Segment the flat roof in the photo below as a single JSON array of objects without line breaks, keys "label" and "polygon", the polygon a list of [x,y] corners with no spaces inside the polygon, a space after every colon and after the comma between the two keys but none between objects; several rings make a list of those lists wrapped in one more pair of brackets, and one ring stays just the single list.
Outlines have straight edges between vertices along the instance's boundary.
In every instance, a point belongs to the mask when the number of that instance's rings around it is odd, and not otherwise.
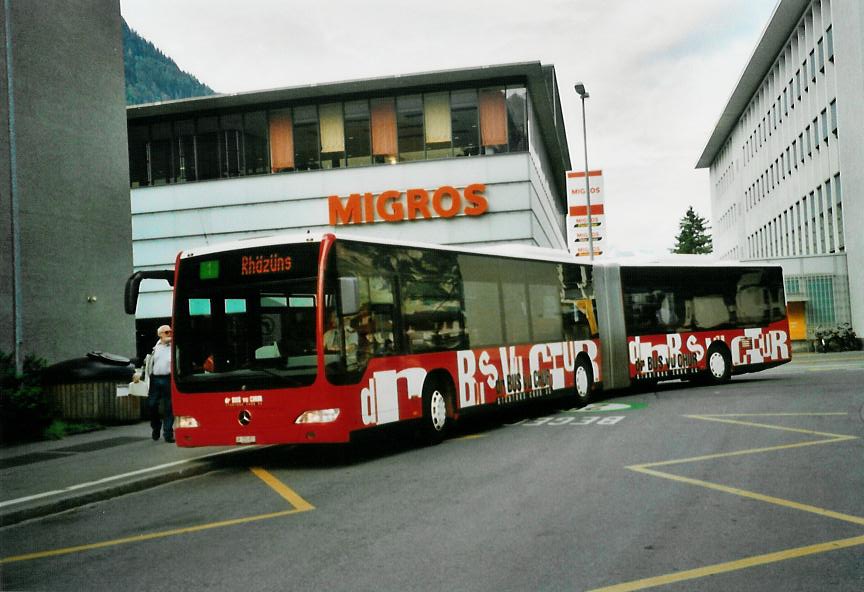
[{"label": "flat roof", "polygon": [[456,86],[471,83],[505,84],[509,82],[524,82],[535,110],[537,123],[543,138],[543,144],[555,176],[552,180],[566,201],[564,176],[571,166],[554,66],[534,61],[428,72],[298,86],[157,102],[127,107],[127,121],[132,122],[137,120],[171,118],[186,115],[249,109],[264,104],[277,108],[281,104],[287,105],[305,101],[319,101],[338,96],[345,97],[383,96],[390,93],[433,91],[445,86]]},{"label": "flat roof", "polygon": [[777,60],[779,55],[811,0],[780,0],[777,5],[735,87],[695,167],[697,169],[710,167],[754,95]]}]

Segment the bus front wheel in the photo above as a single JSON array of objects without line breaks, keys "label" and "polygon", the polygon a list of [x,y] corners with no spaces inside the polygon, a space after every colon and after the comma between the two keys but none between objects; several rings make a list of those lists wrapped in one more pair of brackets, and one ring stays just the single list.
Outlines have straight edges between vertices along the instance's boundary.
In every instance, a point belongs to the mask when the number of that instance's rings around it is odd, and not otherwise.
[{"label": "bus front wheel", "polygon": [[452,409],[452,390],[447,383],[439,379],[434,379],[424,384],[423,395],[423,415],[421,427],[421,436],[427,444],[437,444],[442,441],[453,424]]},{"label": "bus front wheel", "polygon": [[592,402],[593,398],[593,371],[589,360],[584,356],[577,359],[577,364],[574,373],[574,389],[579,406],[584,406]]},{"label": "bus front wheel", "polygon": [[715,344],[709,348],[707,356],[707,372],[706,377],[710,383],[717,384],[722,384],[728,382],[731,378],[732,369],[731,356],[727,348],[723,345]]}]

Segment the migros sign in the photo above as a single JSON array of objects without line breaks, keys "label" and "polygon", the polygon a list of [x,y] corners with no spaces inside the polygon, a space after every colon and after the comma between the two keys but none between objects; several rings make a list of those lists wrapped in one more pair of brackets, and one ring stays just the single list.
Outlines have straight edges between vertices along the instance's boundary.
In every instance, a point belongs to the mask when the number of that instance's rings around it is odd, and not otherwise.
[{"label": "migros sign", "polygon": [[452,186],[443,186],[433,191],[422,189],[409,189],[403,192],[394,190],[385,191],[377,195],[370,193],[354,193],[345,198],[335,195],[329,196],[329,225],[372,223],[377,221],[388,222],[413,221],[418,219],[451,218],[461,213],[467,216],[480,216],[488,210],[488,202],[484,194],[487,186],[477,183],[466,186],[462,191]]}]

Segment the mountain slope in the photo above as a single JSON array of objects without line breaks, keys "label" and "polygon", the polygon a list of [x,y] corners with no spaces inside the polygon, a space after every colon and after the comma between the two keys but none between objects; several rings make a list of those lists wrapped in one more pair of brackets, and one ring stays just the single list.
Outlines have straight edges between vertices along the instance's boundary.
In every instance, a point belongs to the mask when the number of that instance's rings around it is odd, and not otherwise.
[{"label": "mountain slope", "polygon": [[124,64],[126,85],[126,100],[128,105],[200,96],[213,95],[214,91],[191,75],[181,70],[173,60],[164,54],[150,42],[143,38],[130,28],[123,19]]}]

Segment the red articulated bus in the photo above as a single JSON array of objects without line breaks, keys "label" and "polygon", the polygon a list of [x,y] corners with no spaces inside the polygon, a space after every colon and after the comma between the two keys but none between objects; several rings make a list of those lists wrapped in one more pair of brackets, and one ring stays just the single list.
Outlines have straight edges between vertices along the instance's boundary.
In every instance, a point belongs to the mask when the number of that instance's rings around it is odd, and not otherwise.
[{"label": "red articulated bus", "polygon": [[138,272],[127,281],[126,312],[134,313],[141,279],[164,278],[174,285],[172,394],[178,446],[348,442],[360,430],[412,420],[430,442],[439,441],[458,417],[492,407],[557,396],[572,397],[574,405],[586,405],[601,391],[644,381],[695,378],[721,383],[734,374],[754,371],[789,361],[790,353],[781,268],[713,264],[682,267],[577,263],[565,252],[514,245],[502,248],[471,249],[326,234],[262,238],[180,253],[174,271]]}]

